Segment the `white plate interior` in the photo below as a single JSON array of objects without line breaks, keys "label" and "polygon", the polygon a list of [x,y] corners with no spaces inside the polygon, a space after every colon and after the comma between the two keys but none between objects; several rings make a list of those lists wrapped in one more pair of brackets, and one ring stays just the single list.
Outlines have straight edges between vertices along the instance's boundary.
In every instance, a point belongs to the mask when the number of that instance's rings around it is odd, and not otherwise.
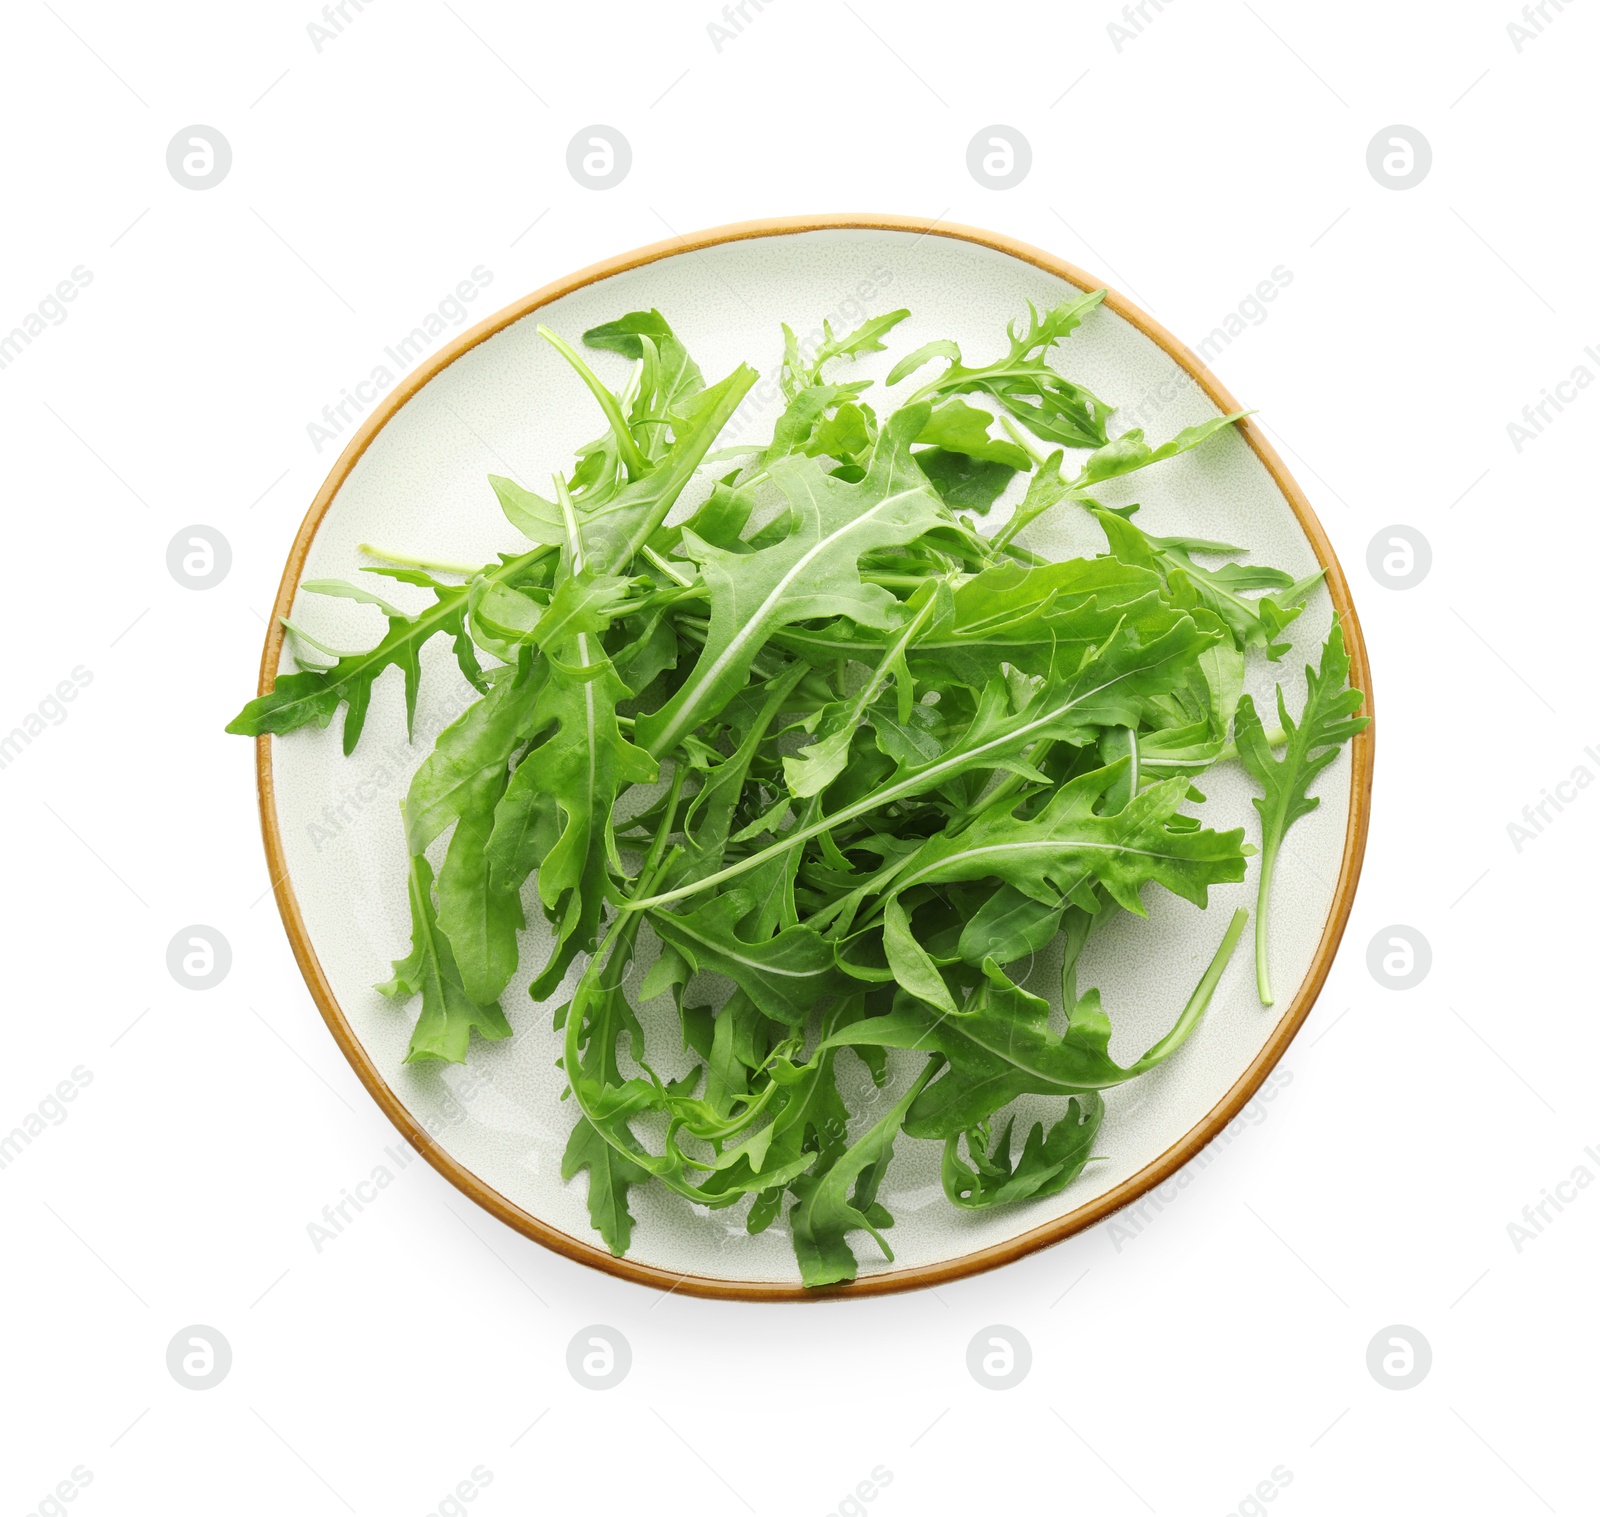
[{"label": "white plate interior", "polygon": [[[898,356],[932,338],[955,337],[970,361],[996,351],[1006,322],[1075,293],[1063,280],[1001,252],[941,236],[842,228],[745,240],[677,255],[591,284],[510,325],[433,377],[381,430],[339,490],[312,542],[304,577],[355,577],[361,543],[470,563],[527,546],[503,518],[484,476],[503,472],[539,490],[603,424],[592,399],[534,328],[540,320],[569,337],[635,308],[660,308],[713,381],[743,360],[774,377],[784,320],[804,335],[829,317],[836,331],[901,305],[913,314],[858,371],[880,381]],[[340,723],[275,739],[274,770],[282,842],[310,941],[357,1039],[402,1103],[468,1171],[544,1222],[598,1246],[585,1208],[586,1177],[565,1184],[558,1172],[571,1121],[548,1008],[531,1004],[525,989],[548,944],[530,888],[521,970],[501,999],[517,1035],[499,1044],[474,1043],[465,1067],[403,1065],[416,1003],[399,1009],[372,991],[410,944],[399,800],[433,738],[473,697],[442,638],[426,652],[414,746],[407,745],[399,672],[380,678],[357,752],[342,756]],[[1349,749],[1317,782],[1322,806],[1294,828],[1275,881],[1270,945],[1279,1005],[1263,1010],[1255,996],[1248,930],[1199,1029],[1169,1063],[1108,1095],[1096,1162],[1060,1196],[985,1213],[960,1213],[941,1196],[938,1144],[901,1138],[881,1195],[894,1216],[894,1265],[880,1260],[867,1234],[854,1235],[863,1275],[942,1262],[1008,1240],[1077,1209],[1158,1158],[1203,1120],[1271,1038],[1308,971],[1332,905],[1348,819]],[[1206,912],[1150,887],[1148,922],[1124,914],[1088,946],[1079,985],[1101,987],[1119,1061],[1134,1058],[1168,1028],[1215,949],[1235,905],[1254,906],[1255,864],[1244,884],[1215,890]],[[1230,432],[1179,458],[1103,489],[1110,504],[1139,500],[1145,528],[1237,543],[1299,577],[1318,567],[1309,542],[1271,476],[1243,441]],[[1218,413],[1182,367],[1131,324],[1103,308],[1058,351],[1058,366],[1119,407],[1112,433],[1142,424],[1154,442]],[[668,1270],[750,1281],[799,1281],[783,1221],[754,1238],[744,1233],[743,1206],[707,1213],[649,1185],[633,1192],[633,1259]],[[1273,667],[1252,654],[1247,688],[1261,701],[1281,678],[1297,708],[1306,664],[1332,624],[1325,589],[1292,627],[1293,651]],[[367,646],[382,629],[376,609],[316,596],[298,597],[293,619],[335,647]],[[1205,777],[1205,821],[1257,836],[1246,775],[1234,764]],[[1036,526],[1024,541],[1051,556],[1105,549],[1097,527],[1066,509]],[[895,1063],[889,1091],[874,1092],[863,1065],[846,1053],[839,1062],[848,1102],[866,1123],[921,1060]],[[765,441],[782,403],[767,382],[721,440]],[[656,1069],[671,1071],[679,1038],[664,999],[645,1011]],[[1059,963],[1040,958],[1028,983],[1058,1000]],[[620,386],[626,361],[600,352],[589,361]],[[408,608],[426,603],[426,592],[396,584],[382,592]],[[635,970],[634,986],[655,952],[647,946]],[[1061,1103],[1037,1101],[1039,1116],[1058,1113]],[[1019,481],[989,519],[1002,520]]]}]

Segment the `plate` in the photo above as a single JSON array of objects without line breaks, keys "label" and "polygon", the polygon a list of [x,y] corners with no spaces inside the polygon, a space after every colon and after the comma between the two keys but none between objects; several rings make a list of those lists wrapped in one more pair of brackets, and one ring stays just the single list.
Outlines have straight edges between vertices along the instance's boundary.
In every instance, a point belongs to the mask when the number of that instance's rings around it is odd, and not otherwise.
[{"label": "plate", "polygon": [[[542,919],[531,909],[521,971],[502,998],[517,1036],[473,1046],[465,1066],[403,1064],[416,1005],[398,1008],[371,989],[410,947],[400,802],[433,737],[473,698],[442,638],[426,649],[414,745],[407,744],[399,674],[379,680],[359,748],[343,757],[339,725],[257,740],[259,799],[268,862],[280,911],[308,986],[339,1046],[385,1114],[442,1175],[500,1220],[568,1257],[655,1288],[736,1299],[812,1299],[922,1288],[1000,1265],[1092,1225],[1165,1183],[1246,1111],[1312,1007],[1349,917],[1366,836],[1374,734],[1358,735],[1316,784],[1323,804],[1292,831],[1274,886],[1270,946],[1277,983],[1298,988],[1269,1010],[1256,1000],[1248,934],[1190,1042],[1159,1069],[1109,1093],[1095,1162],[1060,1196],[975,1214],[949,1207],[939,1185],[940,1144],[901,1138],[880,1196],[894,1216],[892,1263],[856,1234],[861,1276],[850,1286],[804,1291],[782,1222],[751,1238],[739,1208],[709,1213],[647,1185],[631,1193],[637,1223],[629,1256],[613,1258],[587,1223],[585,1176],[564,1183],[559,1167],[571,1120],[548,1010],[528,1001],[525,985],[542,956]],[[346,447],[310,508],[289,555],[263,657],[262,690],[290,663],[279,619],[287,615],[334,647],[368,646],[381,628],[374,608],[296,593],[302,578],[349,576],[362,561],[358,545],[472,564],[527,545],[504,520],[484,476],[500,472],[537,488],[602,426],[591,398],[535,328],[540,321],[571,338],[630,309],[661,309],[711,377],[748,358],[764,375],[718,444],[765,441],[782,404],[775,380],[784,320],[803,335],[828,319],[838,331],[901,305],[913,311],[886,351],[860,362],[861,377],[881,378],[896,357],[933,338],[953,338],[971,355],[996,349],[1007,321],[1102,283],[1050,254],[987,231],[887,217],[838,216],[743,223],[657,244],[586,269],[534,293],[472,327],[388,393]],[[1139,500],[1146,528],[1249,545],[1253,557],[1301,576],[1322,566],[1327,584],[1292,628],[1293,651],[1269,670],[1253,657],[1247,686],[1259,701],[1280,678],[1297,710],[1305,666],[1339,616],[1350,648],[1352,683],[1372,695],[1366,652],[1346,581],[1309,504],[1255,424],[1248,422],[1195,451],[1102,490],[1109,505]],[[1254,866],[1244,884],[1216,889],[1207,912],[1152,889],[1146,922],[1125,914],[1090,942],[1079,985],[1099,985],[1114,1025],[1112,1054],[1125,1063],[1167,1030],[1208,961],[1235,904],[1254,906]],[[1153,442],[1239,406],[1191,352],[1117,293],[1056,354],[1072,377],[1118,406],[1112,430],[1142,425]],[[1247,777],[1237,764],[1207,774],[1207,823],[1257,833]],[[1103,551],[1103,538],[1078,512],[1032,528],[1029,544],[1052,556]],[[885,1098],[853,1063],[852,1109]],[[594,365],[620,386],[626,361],[598,353]],[[1042,955],[1029,984],[1049,985],[1052,966]],[[409,586],[384,591],[410,610]]]}]

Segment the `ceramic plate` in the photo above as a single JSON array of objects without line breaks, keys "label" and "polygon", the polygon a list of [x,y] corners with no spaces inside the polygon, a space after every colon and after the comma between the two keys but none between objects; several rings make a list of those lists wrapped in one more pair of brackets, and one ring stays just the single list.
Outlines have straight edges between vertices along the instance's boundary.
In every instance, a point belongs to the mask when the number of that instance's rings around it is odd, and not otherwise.
[{"label": "ceramic plate", "polygon": [[[656,245],[572,276],[485,320],[395,387],[352,440],[311,508],[288,561],[262,677],[291,667],[276,617],[287,615],[334,647],[369,646],[381,629],[376,609],[295,592],[302,577],[348,577],[362,561],[358,544],[472,564],[527,546],[506,523],[484,476],[503,472],[538,490],[602,424],[592,399],[534,327],[541,321],[570,338],[634,308],[661,309],[711,378],[748,359],[766,376],[720,443],[765,441],[781,405],[774,378],[784,320],[803,335],[829,318],[837,331],[901,305],[914,313],[859,370],[879,380],[897,356],[933,338],[955,338],[971,356],[993,351],[1030,300],[1043,309],[1100,282],[1045,253],[985,232],[890,219],[842,217],[745,224]],[[261,811],[277,899],[307,983],[342,1049],[388,1116],[454,1184],[505,1222],[574,1259],[659,1287],[750,1299],[803,1295],[785,1227],[747,1236],[740,1208],[705,1212],[648,1185],[632,1192],[638,1223],[628,1258],[613,1260],[587,1222],[585,1176],[563,1183],[559,1165],[571,1122],[548,1009],[529,1002],[525,985],[545,952],[542,917],[530,907],[520,974],[502,998],[517,1036],[473,1047],[465,1067],[403,1065],[415,1004],[398,1009],[371,989],[409,948],[405,849],[397,803],[432,739],[473,698],[442,638],[427,647],[414,746],[407,743],[398,672],[379,680],[359,748],[344,758],[339,724],[258,742]],[[855,1234],[862,1270],[852,1294],[918,1287],[992,1267],[1094,1223],[1168,1178],[1238,1115],[1281,1055],[1318,994],[1349,912],[1364,845],[1373,741],[1369,729],[1318,780],[1322,806],[1295,827],[1275,881],[1270,948],[1281,1001],[1268,1011],[1256,1000],[1248,933],[1197,1032],[1166,1065],[1108,1093],[1095,1162],[1060,1196],[988,1212],[958,1213],[941,1195],[938,1144],[901,1138],[880,1196],[894,1215],[892,1264]],[[1138,499],[1146,529],[1235,542],[1297,576],[1325,567],[1328,583],[1292,628],[1294,651],[1269,673],[1252,657],[1250,688],[1260,702],[1277,675],[1299,707],[1305,665],[1339,615],[1351,648],[1353,682],[1371,692],[1365,652],[1342,573],[1306,501],[1256,427],[1249,425],[1102,492],[1111,505]],[[1078,982],[1100,987],[1115,1028],[1111,1052],[1126,1063],[1167,1030],[1211,956],[1235,905],[1254,906],[1254,866],[1245,884],[1216,889],[1206,912],[1152,887],[1146,922],[1124,914],[1091,941]],[[1115,294],[1053,360],[1118,407],[1113,432],[1141,424],[1153,441],[1238,407],[1191,353]],[[1244,771],[1225,764],[1207,775],[1207,824],[1257,831]],[[1052,556],[1104,550],[1097,528],[1065,509],[1035,527],[1029,543]],[[880,1101],[858,1060],[841,1060],[842,1079],[860,1078],[852,1110]],[[1042,954],[1028,983],[1042,993],[1059,984],[1059,967]],[[590,361],[621,387],[626,361],[601,352]],[[669,1071],[677,1033],[661,1025],[656,1068]],[[427,593],[397,584],[383,592],[409,608]]]}]

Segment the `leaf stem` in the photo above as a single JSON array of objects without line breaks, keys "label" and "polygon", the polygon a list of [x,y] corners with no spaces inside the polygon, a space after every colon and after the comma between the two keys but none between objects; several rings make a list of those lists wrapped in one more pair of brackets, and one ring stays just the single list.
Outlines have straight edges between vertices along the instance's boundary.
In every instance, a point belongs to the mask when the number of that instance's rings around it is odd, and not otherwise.
[{"label": "leaf stem", "polygon": [[489,566],[485,565],[468,565],[410,555],[403,555],[384,550],[367,543],[358,544],[359,551],[392,564],[471,576],[481,572]]},{"label": "leaf stem", "polygon": [[1267,933],[1268,907],[1276,855],[1275,851],[1262,853],[1255,930],[1255,957],[1258,995],[1263,1006],[1273,1006],[1274,1000],[1269,978]]},{"label": "leaf stem", "polygon": [[1035,468],[1043,467],[1046,462],[1046,456],[1038,451],[1030,442],[1028,436],[1015,423],[1010,415],[1003,413],[1000,418],[1003,428],[1011,438],[1031,459]]},{"label": "leaf stem", "polygon": [[583,358],[571,344],[542,323],[536,329],[571,365],[599,403],[616,438],[618,450],[632,482],[648,471],[650,466],[632,435],[616,396],[595,374]]},{"label": "leaf stem", "polygon": [[[1219,947],[1186,1006],[1171,1030],[1148,1051],[1133,1067],[1133,1074],[1141,1073],[1163,1061],[1185,1041],[1206,1010],[1236,947],[1249,914],[1244,908],[1238,908],[1233,917]],[[1262,918],[1258,913],[1257,923],[1259,932]]]}]

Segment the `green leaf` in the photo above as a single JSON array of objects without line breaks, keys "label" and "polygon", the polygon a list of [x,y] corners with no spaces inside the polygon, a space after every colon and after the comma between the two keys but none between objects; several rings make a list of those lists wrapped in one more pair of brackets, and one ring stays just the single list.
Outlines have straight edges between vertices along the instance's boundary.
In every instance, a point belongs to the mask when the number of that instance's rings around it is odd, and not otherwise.
[{"label": "green leaf", "polygon": [[1124,625],[1068,677],[1050,682],[1020,711],[1013,710],[1005,677],[995,676],[981,694],[973,720],[959,739],[931,762],[902,768],[889,780],[838,811],[799,828],[776,843],[694,883],[631,904],[631,909],[661,905],[725,882],[867,812],[928,791],[973,771],[1004,769],[1025,774],[1036,773],[1024,754],[1038,741],[1064,741],[1081,746],[1103,725],[1131,725],[1138,717],[1140,696],[1172,689],[1194,658],[1214,641],[1214,636],[1200,633],[1188,617],[1177,617],[1156,635],[1144,639]]},{"label": "green leaf", "polygon": [[846,1238],[851,1231],[868,1230],[888,1260],[894,1256],[882,1232],[893,1220],[875,1198],[893,1152],[893,1144],[907,1110],[913,1105],[941,1061],[931,1060],[904,1095],[824,1172],[805,1176],[791,1185],[798,1199],[788,1216],[804,1285],[814,1287],[854,1280],[858,1264]]},{"label": "green leaf", "polygon": [[902,308],[870,319],[843,337],[835,339],[829,322],[823,322],[824,341],[818,349],[813,366],[818,373],[824,364],[838,357],[858,357],[868,353],[884,351],[886,346],[880,339],[911,314],[909,309]]},{"label": "green leaf", "polygon": [[435,588],[436,605],[415,616],[388,614],[388,632],[370,651],[341,657],[331,669],[279,676],[270,692],[247,703],[225,730],[237,735],[283,734],[307,725],[326,727],[341,703],[346,706],[343,737],[344,752],[349,755],[358,743],[376,679],[391,665],[400,669],[404,678],[408,733],[412,727],[420,678],[420,654],[423,644],[440,631],[464,638],[463,619],[466,607],[467,586]]},{"label": "green leaf", "polygon": [[1073,484],[1075,488],[1082,488],[1130,473],[1187,452],[1250,413],[1238,412],[1183,429],[1175,437],[1153,449],[1145,443],[1143,429],[1134,428],[1090,454]]},{"label": "green leaf", "polygon": [[949,1070],[908,1108],[905,1125],[908,1136],[945,1139],[965,1132],[1021,1094],[1068,1095],[1117,1086],[1159,1065],[1182,1045],[1201,1018],[1242,931],[1246,913],[1238,912],[1198,987],[1169,1033],[1129,1067],[1119,1066],[1108,1053],[1112,1025],[1101,1008],[1098,991],[1089,991],[1073,1008],[1066,1031],[1058,1033],[1050,1024],[1050,1003],[1016,986],[990,959],[983,966],[984,977],[961,1011],[947,1015],[906,994],[897,995],[892,1012],[838,1029],[824,1044],[830,1047],[863,1044],[940,1053],[949,1061]]},{"label": "green leaf", "polygon": [[465,989],[448,941],[439,930],[433,903],[433,874],[425,857],[418,855],[411,859],[408,880],[412,925],[412,950],[405,959],[393,961],[393,979],[374,987],[388,998],[402,1000],[421,994],[422,1007],[404,1062],[464,1062],[472,1031],[486,1039],[497,1040],[511,1036],[511,1030],[497,1002],[477,1003]]},{"label": "green leaf", "polygon": [[942,507],[910,460],[908,442],[925,419],[919,410],[897,412],[880,437],[863,480],[851,485],[829,476],[815,460],[790,456],[771,465],[772,478],[791,503],[791,531],[780,541],[756,553],[734,554],[702,542],[685,542],[700,564],[712,597],[707,641],[693,670],[665,706],[638,721],[637,734],[641,744],[659,757],[699,723],[720,711],[743,685],[755,657],[774,628],[794,621],[841,615],[884,629],[897,625],[900,607],[886,589],[862,582],[857,565],[864,552],[909,542],[945,518]]},{"label": "green leaf", "polygon": [[[1070,1098],[1066,1114],[1046,1133],[1042,1122],[1034,1124],[1015,1163],[1010,1152],[1013,1123],[1009,1121],[989,1151],[983,1151],[984,1126],[946,1140],[941,1177],[947,1198],[959,1208],[974,1210],[1057,1194],[1080,1175],[1087,1162],[1104,1113],[1104,1102],[1096,1091]],[[964,1135],[974,1164],[963,1163],[958,1150]]]},{"label": "green leaf", "polygon": [[629,1248],[635,1219],[628,1208],[628,1190],[650,1179],[649,1171],[627,1160],[586,1118],[580,1117],[573,1129],[561,1163],[561,1179],[570,1180],[586,1169],[589,1175],[587,1205],[592,1226],[598,1231],[614,1256],[624,1256]]},{"label": "green leaf", "polygon": [[461,815],[463,807],[471,804],[486,776],[504,773],[514,750],[525,740],[547,673],[540,669],[524,680],[515,679],[515,671],[508,667],[496,671],[488,694],[473,704],[440,733],[433,750],[412,776],[404,805],[408,850],[419,855]]},{"label": "green leaf", "polygon": [[832,946],[812,928],[796,925],[762,941],[746,942],[736,935],[735,927],[750,912],[751,900],[744,892],[729,892],[684,916],[658,910],[649,916],[654,930],[695,968],[723,974],[745,992],[763,1014],[792,1027],[802,1027],[808,1015],[848,988],[848,980],[837,971]]},{"label": "green leaf", "polygon": [[694,395],[672,414],[675,442],[654,466],[583,516],[582,527],[591,566],[599,574],[618,574],[627,569],[638,552],[664,520],[721,431],[759,375],[746,365],[740,365],[723,381]]},{"label": "green leaf", "polygon": [[884,945],[887,961],[897,983],[907,992],[943,1013],[956,1014],[957,1007],[949,989],[934,962],[912,933],[906,911],[898,897],[891,897],[884,905]]},{"label": "green leaf", "polygon": [[1027,453],[1013,442],[991,438],[988,431],[994,419],[990,413],[952,398],[932,411],[916,442],[933,445],[947,452],[1007,466],[1007,479],[1012,473],[1029,470],[1031,464]]},{"label": "green leaf", "polygon": [[465,991],[475,1003],[495,1002],[515,971],[518,962],[517,933],[526,925],[519,893],[494,889],[487,847],[498,803],[505,792],[508,776],[504,765],[481,771],[462,800],[456,824],[438,880],[438,924],[449,940]]},{"label": "green leaf", "polygon": [[565,526],[559,507],[554,503],[539,496],[506,477],[490,474],[488,478],[506,518],[517,530],[534,543],[552,546],[564,546],[566,542]]},{"label": "green leaf", "polygon": [[1245,873],[1241,828],[1223,832],[1197,828],[1175,814],[1190,786],[1183,776],[1150,785],[1114,814],[1097,814],[1095,808],[1129,764],[1127,759],[1077,778],[1057,789],[1043,809],[1023,820],[1013,815],[1018,798],[1010,796],[987,808],[966,829],[941,831],[921,847],[895,881],[895,890],[991,877],[1010,884],[1035,901],[1058,909],[1070,899],[1094,911],[1091,885],[1098,884],[1123,908],[1143,917],[1140,889],[1153,882],[1204,908],[1210,886],[1241,881]]},{"label": "green leaf", "polygon": [[896,367],[886,382],[892,384],[932,356],[952,357],[950,368],[912,397],[913,402],[939,395],[986,393],[1037,436],[1073,448],[1100,448],[1107,442],[1106,421],[1113,409],[1087,389],[1067,379],[1045,361],[1046,352],[1073,331],[1102,302],[1104,289],[1069,300],[1042,316],[1030,304],[1028,325],[1024,330],[1010,329],[1010,352],[991,366],[965,367],[954,344],[929,344]]},{"label": "green leaf", "polygon": [[1291,825],[1318,807],[1321,799],[1308,795],[1310,784],[1337,756],[1340,747],[1370,724],[1370,718],[1356,716],[1365,699],[1364,693],[1348,688],[1349,660],[1337,621],[1323,647],[1319,669],[1306,668],[1307,694],[1297,723],[1290,718],[1281,684],[1277,689],[1279,722],[1288,739],[1282,758],[1274,760],[1252,698],[1242,696],[1234,723],[1240,759],[1265,792],[1252,800],[1261,817],[1262,840],[1255,942],[1258,991],[1263,1005],[1274,1005],[1268,968],[1267,924],[1272,882],[1278,854]]},{"label": "green leaf", "polygon": [[[537,1000],[551,994],[575,956],[593,947],[614,848],[612,813],[617,797],[627,785],[655,779],[656,761],[624,737],[616,719],[616,703],[628,692],[611,672],[581,682],[555,670],[540,692],[534,723],[540,729],[554,722],[557,730],[530,750],[517,767],[496,810],[486,853],[499,891],[513,892],[535,867],[538,871],[538,891],[557,936],[549,961],[530,986],[530,994]],[[537,850],[547,834],[537,823],[552,801],[561,815],[560,832],[546,854]]]},{"label": "green leaf", "polygon": [[971,510],[985,514],[1009,484],[1017,470],[1008,463],[987,461],[941,448],[924,448],[916,451],[913,457],[945,503],[951,510]]}]

